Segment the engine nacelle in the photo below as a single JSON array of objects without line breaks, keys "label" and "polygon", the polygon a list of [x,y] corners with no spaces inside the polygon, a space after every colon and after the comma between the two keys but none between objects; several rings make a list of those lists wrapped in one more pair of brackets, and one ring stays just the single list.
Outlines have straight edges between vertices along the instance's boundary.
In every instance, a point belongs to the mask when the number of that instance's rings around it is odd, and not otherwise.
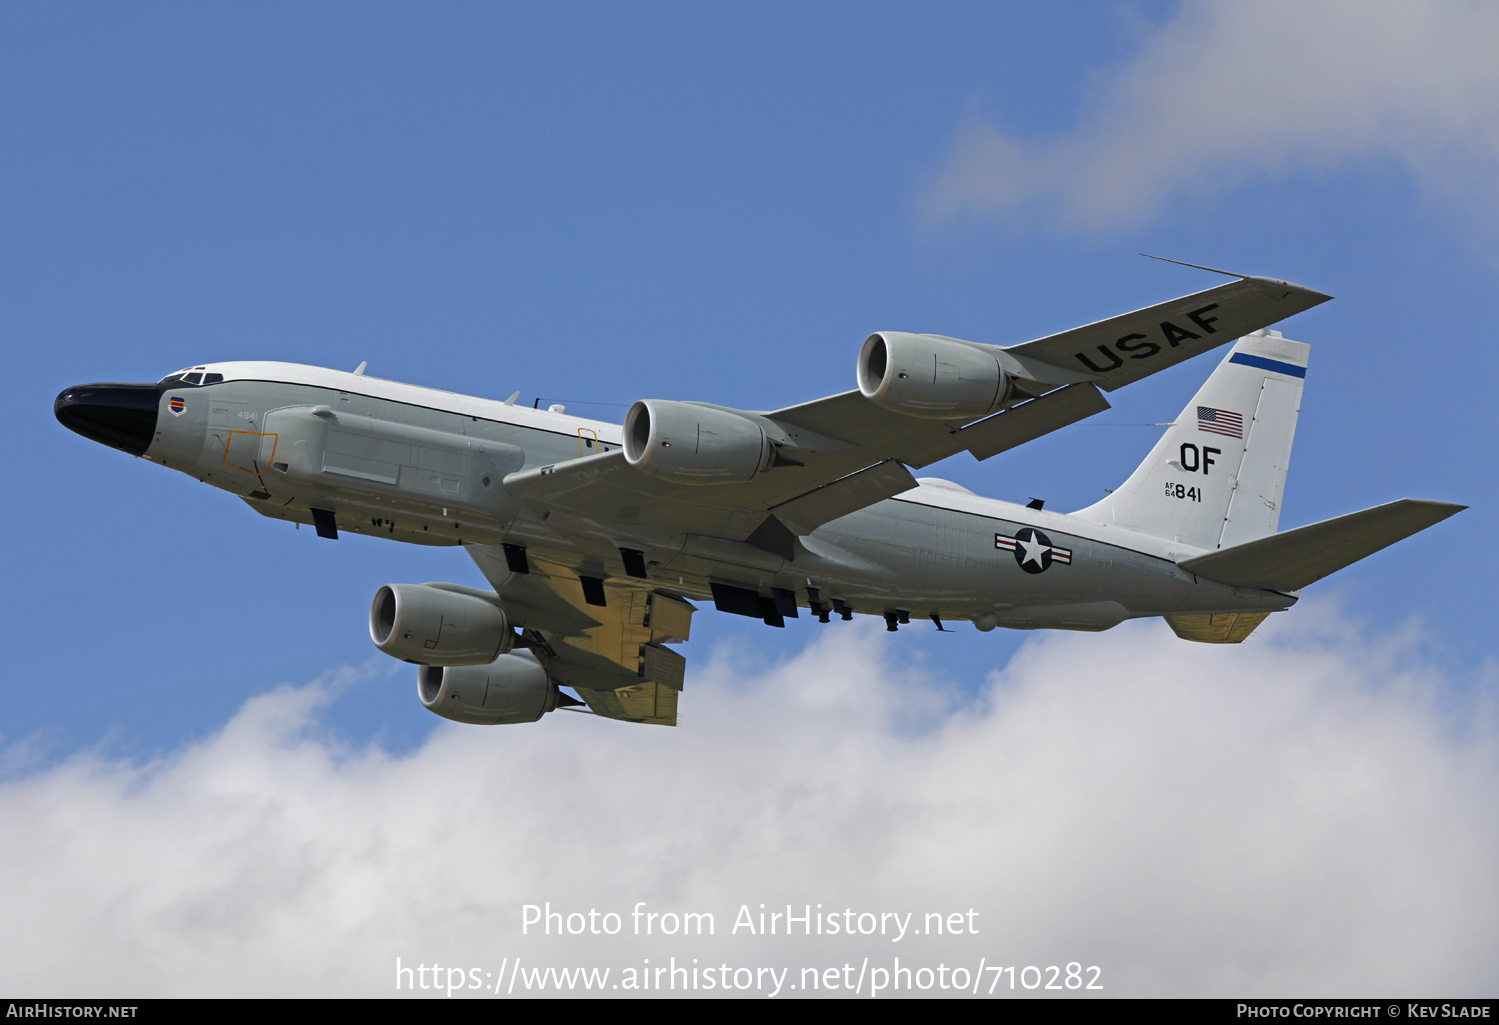
[{"label": "engine nacelle", "polygon": [[527,650],[502,655],[488,665],[452,666],[420,666],[418,677],[418,697],[427,709],[447,719],[475,725],[511,724],[536,721],[559,705],[560,693],[537,660]]},{"label": "engine nacelle", "polygon": [[393,584],[380,587],[371,605],[369,627],[372,640],[380,650],[401,660],[423,665],[442,666],[486,665],[510,650],[515,637],[502,607],[479,592],[456,591],[430,584]]},{"label": "engine nacelle", "polygon": [[630,465],[651,476],[678,484],[703,485],[747,482],[774,462],[774,447],[759,424],[732,412],[690,403],[661,400],[644,400],[635,402],[625,418],[623,441],[624,457]]},{"label": "engine nacelle", "polygon": [[1013,385],[994,354],[974,343],[932,335],[885,331],[868,336],[858,358],[857,377],[860,393],[879,406],[907,415],[936,419],[972,419],[997,411],[1007,400]]}]

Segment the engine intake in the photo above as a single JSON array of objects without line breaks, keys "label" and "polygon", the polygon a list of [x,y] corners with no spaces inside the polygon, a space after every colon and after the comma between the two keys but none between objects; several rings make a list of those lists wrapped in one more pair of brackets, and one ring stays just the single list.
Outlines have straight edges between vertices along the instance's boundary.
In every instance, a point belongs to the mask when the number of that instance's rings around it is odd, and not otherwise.
[{"label": "engine intake", "polygon": [[562,696],[535,657],[526,651],[505,654],[484,666],[421,666],[418,673],[418,697],[427,709],[447,719],[475,725],[494,725],[533,722],[558,706]]},{"label": "engine intake", "polygon": [[459,666],[486,665],[510,650],[515,638],[504,611],[495,601],[479,592],[449,590],[453,585],[413,584],[382,585],[371,604],[369,627],[372,640],[381,651],[405,661],[427,666]]},{"label": "engine intake", "polygon": [[881,407],[912,416],[936,419],[974,419],[996,411],[1004,405],[1014,386],[994,355],[978,344],[940,336],[886,331],[869,335],[861,350],[856,368],[860,394]]},{"label": "engine intake", "polygon": [[638,401],[630,408],[624,423],[623,447],[626,461],[640,471],[657,478],[679,484],[704,485],[747,482],[774,463],[775,449],[759,424],[730,411],[689,403],[654,399]]}]

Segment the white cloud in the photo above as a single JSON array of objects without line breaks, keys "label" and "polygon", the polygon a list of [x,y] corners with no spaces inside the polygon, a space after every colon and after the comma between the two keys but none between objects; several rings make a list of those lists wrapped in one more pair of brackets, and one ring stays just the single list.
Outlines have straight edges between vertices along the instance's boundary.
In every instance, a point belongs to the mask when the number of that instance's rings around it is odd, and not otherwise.
[{"label": "white cloud", "polygon": [[[255,697],[222,730],[173,756],[142,766],[95,753],[0,784],[1,965],[9,991],[59,995],[392,994],[395,961],[494,970],[518,955],[528,965],[641,966],[643,958],[748,966],[923,965],[1097,963],[1109,994],[1464,994],[1492,992],[1499,977],[1499,884],[1492,869],[1499,824],[1499,775],[1492,710],[1424,664],[1407,636],[1372,642],[1326,608],[1302,607],[1235,649],[1180,643],[1157,624],[1131,624],[1103,636],[1037,635],[971,704],[919,670],[898,667],[898,643],[874,628],[835,627],[781,666],[741,674],[742,653],[720,652],[691,681],[684,729],[637,728],[558,712],[533,727],[443,728],[409,756],[341,747],[318,726],[330,681]],[[881,912],[978,911],[979,936],[887,938],[727,936],[738,907],[792,903]],[[659,911],[714,911],[714,939],[520,936],[521,904],[547,902],[564,911],[628,911],[638,900]]]},{"label": "white cloud", "polygon": [[1296,171],[1328,169],[1356,159],[1395,159],[1423,183],[1472,214],[1499,215],[1495,187],[1499,153],[1499,6],[1472,0],[1266,0],[1251,5],[1223,0],[1187,0],[1173,19],[1147,35],[1137,57],[1105,79],[1074,130],[1051,140],[1021,141],[977,116],[967,123],[924,200],[925,215],[939,221],[966,213],[996,215],[1043,214],[1076,229],[1125,228],[1149,218],[1174,199],[1219,191]]}]

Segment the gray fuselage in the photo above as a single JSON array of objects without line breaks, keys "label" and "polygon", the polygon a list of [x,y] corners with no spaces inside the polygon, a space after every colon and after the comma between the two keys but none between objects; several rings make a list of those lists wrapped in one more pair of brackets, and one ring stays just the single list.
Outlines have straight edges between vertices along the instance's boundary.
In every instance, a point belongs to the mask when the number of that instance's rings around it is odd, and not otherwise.
[{"label": "gray fuselage", "polygon": [[506,494],[505,475],[620,448],[620,425],[325,369],[278,363],[222,363],[203,366],[160,387],[154,430],[141,456],[238,495],[262,515],[308,525],[331,513],[339,530],[415,543],[466,546],[482,567],[497,565],[499,545],[516,545],[580,573],[622,577],[621,548],[642,552],[651,582],[689,596],[708,596],[714,583],[758,591],[791,591],[804,608],[811,597],[857,612],[884,616],[973,620],[979,627],[1106,629],[1127,618],[1173,614],[1275,611],[1295,603],[1291,594],[1226,586],[1197,578],[1175,565],[1202,549],[1117,526],[977,496],[954,484],[927,478],[914,490],[827,523],[802,539],[791,560],[742,541],[694,535],[615,512],[607,519],[534,509]]}]

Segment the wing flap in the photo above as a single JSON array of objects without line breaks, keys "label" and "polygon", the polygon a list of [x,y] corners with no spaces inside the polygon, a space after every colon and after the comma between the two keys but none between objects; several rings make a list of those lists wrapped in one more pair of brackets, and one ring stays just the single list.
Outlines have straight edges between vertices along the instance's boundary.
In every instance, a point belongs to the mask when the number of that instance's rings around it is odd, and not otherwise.
[{"label": "wing flap", "polygon": [[1467,507],[1439,501],[1403,499],[1180,561],[1180,568],[1207,579],[1233,586],[1259,588],[1286,592],[1298,590],[1461,511]]},{"label": "wing flap", "polygon": [[1237,613],[1189,615],[1170,615],[1163,617],[1179,638],[1202,643],[1242,643],[1270,613],[1266,612],[1239,612]]},{"label": "wing flap", "polygon": [[982,460],[1045,435],[1109,408],[1110,404],[1094,385],[1085,383],[1065,386],[957,431],[957,442],[977,459]]},{"label": "wing flap", "polygon": [[677,690],[650,682],[637,682],[613,689],[595,689],[573,684],[574,688],[594,714],[623,721],[672,726],[678,725],[677,711],[679,695]]},{"label": "wing flap", "polygon": [[771,513],[795,535],[811,534],[818,526],[917,487],[917,483],[908,470],[897,461],[889,460],[864,469],[772,508]]}]

